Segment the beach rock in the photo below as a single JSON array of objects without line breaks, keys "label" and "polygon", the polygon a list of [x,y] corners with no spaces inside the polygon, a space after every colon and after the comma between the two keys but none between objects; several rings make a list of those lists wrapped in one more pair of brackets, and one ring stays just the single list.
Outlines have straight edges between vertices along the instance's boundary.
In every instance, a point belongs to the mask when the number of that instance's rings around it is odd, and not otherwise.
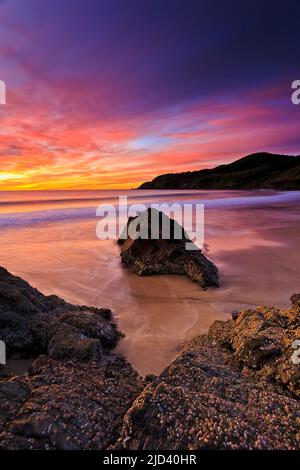
[{"label": "beach rock", "polygon": [[0,267],[0,312],[3,313],[12,311],[17,313],[30,315],[42,310],[43,311],[55,311],[58,309],[63,308],[67,305],[64,301],[55,295],[45,296],[36,289],[32,287],[25,281],[19,277],[11,275],[5,268]]},{"label": "beach rock", "polygon": [[241,361],[254,368],[262,367],[260,365],[269,360],[273,359],[281,354],[284,348],[283,341],[283,337],[284,333],[282,328],[271,321],[266,319],[261,311],[245,310],[236,318],[234,325],[233,337],[231,343],[231,345],[235,353],[236,358]]},{"label": "beach rock", "polygon": [[112,319],[111,311],[107,309],[99,309],[91,307],[75,306],[65,302],[57,296],[45,296],[21,279],[8,273],[5,269],[0,268],[0,339],[6,343],[8,357],[16,356],[20,357],[35,357],[41,354],[47,354],[51,357],[59,359],[70,358],[76,358],[80,360],[87,360],[100,358],[102,349],[109,350],[115,347],[122,335],[117,329]]},{"label": "beach rock", "polygon": [[[218,287],[218,271],[216,267],[191,241],[180,225],[175,221],[155,209],[149,209],[136,217],[129,218],[127,225],[118,242],[121,246],[121,258],[123,263],[134,273],[140,275],[165,274],[170,274],[185,275],[198,284],[201,288],[214,287]],[[142,236],[135,239],[129,231],[135,227]],[[163,231],[164,227],[170,227],[169,231],[170,235],[169,239],[165,239]],[[156,235],[151,234],[151,223],[155,226]],[[194,249],[190,250],[186,249],[188,244],[193,246]]]},{"label": "beach rock", "polygon": [[17,376],[1,371],[0,382],[0,450],[23,450],[144,449],[148,450],[245,449],[300,449],[300,306],[295,300],[289,310],[263,306],[234,313],[231,320],[214,322],[207,335],[197,337],[187,343],[173,362],[158,376],[147,376],[143,381],[123,356],[110,352],[121,336],[116,327],[109,309],[73,306],[54,296],[46,297],[23,281],[0,268],[0,278],[3,303],[0,298],[0,338],[9,341],[8,358],[32,357],[32,362],[26,374]]},{"label": "beach rock", "polygon": [[110,349],[114,348],[116,346],[119,339],[122,335],[120,334],[116,335],[116,331],[115,324],[111,321],[112,317],[110,309],[95,309],[93,312],[90,308],[81,312],[70,312],[63,314],[60,318],[61,322],[76,328],[83,334],[88,337],[97,338],[105,348]]},{"label": "beach rock", "polygon": [[84,449],[105,449],[114,443],[119,435],[124,415],[142,389],[143,381],[123,357],[110,352],[116,345],[122,334],[118,331],[110,310],[70,305],[55,296],[45,296],[24,281],[10,274],[1,267],[0,278],[2,293],[0,297],[0,339],[6,342],[8,359],[21,360],[31,357],[32,362],[26,374],[18,376],[7,373],[5,367],[1,370],[0,385],[0,450],[47,449],[77,450]]},{"label": "beach rock", "polygon": [[[57,361],[42,356],[31,366],[30,375],[11,379],[10,384],[21,381],[27,392],[18,402],[18,406],[14,411],[14,416],[2,423],[0,437],[0,445],[2,449],[59,449],[64,450],[97,449],[105,449],[117,439],[125,412],[129,409],[134,399],[142,389],[142,381],[127,362],[119,355],[109,355],[104,362],[81,363],[73,361]],[[7,400],[15,403],[15,397],[11,396]]]},{"label": "beach rock", "polygon": [[297,305],[299,306],[300,304],[300,294],[294,294],[290,299],[292,304]]},{"label": "beach rock", "polygon": [[1,427],[1,422],[8,420],[15,416],[19,409],[28,397],[30,393],[28,388],[22,381],[16,380],[0,380],[0,429]]},{"label": "beach rock", "polygon": [[257,380],[266,380],[281,390],[292,392],[294,396],[300,397],[300,367],[294,359],[300,346],[300,306],[294,303],[291,308],[283,309],[261,306],[255,309],[247,309],[242,311],[232,320],[225,322],[215,322],[211,327],[208,334],[209,339],[230,352],[229,357],[238,367],[247,369],[248,373]]},{"label": "beach rock", "polygon": [[46,413],[37,412],[19,419],[12,421],[8,426],[8,430],[14,434],[19,435],[43,439],[50,436],[51,427],[53,427],[54,422],[50,415]]},{"label": "beach rock", "polygon": [[83,362],[94,360],[95,361],[100,360],[102,353],[102,346],[100,340],[88,337],[76,328],[70,325],[59,324],[54,332],[48,345],[47,353],[50,358],[57,359],[76,359]]},{"label": "beach rock", "polygon": [[294,365],[291,359],[293,351],[292,345],[295,338],[300,338],[300,307],[295,305],[290,309],[277,309],[269,307],[260,307],[254,310],[244,310],[232,320],[225,322],[218,321],[211,326],[208,335],[195,338],[188,343],[180,354],[164,371],[161,375],[150,383],[136,400],[125,416],[122,433],[114,448],[119,449],[173,450],[190,449],[300,449],[300,424],[299,365]]}]

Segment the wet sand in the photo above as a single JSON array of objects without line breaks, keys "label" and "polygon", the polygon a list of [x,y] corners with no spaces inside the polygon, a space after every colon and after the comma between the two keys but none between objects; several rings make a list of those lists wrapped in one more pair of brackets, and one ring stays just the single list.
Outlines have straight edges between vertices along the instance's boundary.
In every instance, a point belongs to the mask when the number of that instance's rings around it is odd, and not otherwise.
[{"label": "wet sand", "polygon": [[204,292],[187,278],[175,276],[139,277],[129,272],[121,266],[118,247],[115,241],[99,241],[95,236],[95,220],[78,220],[71,223],[61,222],[25,227],[19,230],[0,230],[0,264],[15,274],[19,275],[46,294],[54,293],[73,303],[108,307],[113,310],[120,328],[126,335],[117,348],[120,352],[124,353],[132,364],[141,374],[158,373],[172,360],[186,340],[197,334],[205,333],[214,320],[227,318],[234,309],[261,304],[284,306],[289,304],[289,297],[295,292],[299,292],[300,258],[299,244],[300,230],[300,203],[291,205],[223,210],[210,210],[206,212],[205,234],[207,254],[219,268],[221,287]]}]

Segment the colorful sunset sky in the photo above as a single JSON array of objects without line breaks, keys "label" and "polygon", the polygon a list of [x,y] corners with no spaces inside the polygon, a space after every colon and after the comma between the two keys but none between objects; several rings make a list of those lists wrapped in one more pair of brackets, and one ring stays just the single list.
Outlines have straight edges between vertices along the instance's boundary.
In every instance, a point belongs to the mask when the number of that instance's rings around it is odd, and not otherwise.
[{"label": "colorful sunset sky", "polygon": [[7,89],[7,105],[0,105],[0,189],[84,189],[133,188],[161,173],[200,169],[228,162],[257,151],[266,151],[291,154],[300,154],[300,107],[291,103],[291,83],[300,77],[300,58],[299,37],[300,1],[169,0],[0,0],[0,79],[5,81]]}]

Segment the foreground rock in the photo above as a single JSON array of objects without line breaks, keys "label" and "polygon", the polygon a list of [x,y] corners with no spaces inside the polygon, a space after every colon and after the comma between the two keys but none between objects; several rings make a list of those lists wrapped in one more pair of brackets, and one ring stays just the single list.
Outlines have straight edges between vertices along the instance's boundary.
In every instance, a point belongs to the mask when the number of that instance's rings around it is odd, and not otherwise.
[{"label": "foreground rock", "polygon": [[299,380],[300,366],[292,362],[291,358],[294,352],[292,345],[295,340],[300,338],[300,309],[298,304],[294,304],[291,309],[283,310],[261,307],[255,310],[247,310],[233,315],[234,319],[227,322],[215,322],[211,327],[208,335],[196,338],[185,346],[183,351],[169,367],[143,391],[125,416],[122,434],[116,447],[120,449],[244,449],[300,449],[300,385]]},{"label": "foreground rock", "polygon": [[[125,232],[119,240],[121,247],[121,254],[122,262],[134,273],[139,275],[168,274],[186,275],[203,288],[212,287],[218,287],[218,271],[215,265],[197,248],[192,243],[183,229],[179,224],[162,213],[153,209],[149,209],[135,218],[129,218]],[[138,233],[144,233],[144,239],[140,237],[136,239],[130,238],[129,226],[137,228]],[[170,227],[170,239],[164,239],[162,235],[163,223]],[[156,220],[157,239],[154,238],[151,232],[151,220]],[[187,244],[193,245],[197,249],[189,250],[185,249]],[[179,234],[180,238],[175,238],[175,233]]]},{"label": "foreground rock", "polygon": [[111,311],[107,309],[99,309],[91,307],[74,306],[55,296],[45,296],[22,279],[12,275],[0,267],[0,339],[5,341],[9,357],[35,357],[39,354],[46,354],[55,359],[71,358],[86,361],[93,359],[100,359],[103,350],[109,350],[115,347],[121,335],[112,321]]},{"label": "foreground rock", "polygon": [[46,297],[23,281],[0,268],[0,339],[7,343],[8,357],[18,363],[32,358],[27,374],[19,375],[9,372],[7,368],[2,369],[0,379],[0,450],[13,449],[159,449],[300,449],[300,314],[299,295],[291,296],[292,307],[288,309],[261,307],[233,313],[232,320],[214,322],[207,335],[196,338],[188,343],[181,353],[159,377],[148,377],[145,384],[122,356],[110,352],[120,337],[109,310],[73,306],[56,297]]},{"label": "foreground rock", "polygon": [[130,366],[121,356],[111,355],[102,363],[80,363],[73,361],[55,361],[41,355],[32,365],[28,376],[14,377],[8,380],[0,380],[0,427],[2,431],[0,435],[0,449],[59,449],[63,450],[98,449],[105,449],[117,439],[123,419],[125,413],[131,405],[133,400],[141,390],[139,379]]},{"label": "foreground rock", "polygon": [[27,374],[20,376],[9,373],[9,366],[3,369],[0,381],[0,449],[104,449],[116,441],[125,413],[141,390],[141,379],[123,357],[109,352],[117,343],[121,335],[113,322],[110,310],[73,306],[54,296],[46,297],[19,278],[11,275],[4,269],[0,267],[0,339],[6,342],[8,358],[16,363],[31,358],[33,362]]}]

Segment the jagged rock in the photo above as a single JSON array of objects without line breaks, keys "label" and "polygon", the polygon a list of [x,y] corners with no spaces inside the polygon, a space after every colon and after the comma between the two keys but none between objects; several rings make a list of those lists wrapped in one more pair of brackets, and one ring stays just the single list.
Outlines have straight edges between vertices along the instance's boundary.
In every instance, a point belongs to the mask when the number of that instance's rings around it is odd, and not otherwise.
[{"label": "jagged rock", "polygon": [[300,449],[300,436],[299,365],[294,365],[291,360],[293,340],[300,337],[300,307],[295,305],[290,309],[279,309],[263,307],[243,311],[232,320],[225,322],[218,321],[211,326],[208,335],[196,338],[189,342],[181,353],[160,376],[152,381],[135,401],[125,416],[122,433],[114,448],[121,449],[173,450],[184,449]]},{"label": "jagged rock", "polygon": [[70,325],[78,329],[83,334],[90,337],[99,339],[105,348],[110,349],[115,347],[121,335],[122,334],[116,335],[116,331],[115,324],[111,321],[111,311],[108,309],[95,309],[95,311],[87,310],[89,311],[75,312],[70,312],[66,313],[60,317],[60,321],[65,324]]},{"label": "jagged rock", "polygon": [[[104,449],[114,442],[118,436],[125,412],[129,409],[134,399],[142,389],[142,381],[127,362],[119,355],[110,355],[102,362],[81,363],[73,361],[58,361],[40,356],[31,366],[29,375],[11,379],[10,383],[21,382],[28,392],[23,396],[10,419],[1,423],[0,442],[1,447],[7,449]],[[10,400],[15,404],[15,399],[11,395]]]},{"label": "jagged rock", "polygon": [[282,353],[284,347],[283,342],[283,329],[272,322],[267,320],[263,314],[263,312],[250,310],[246,310],[240,314],[235,321],[234,326],[233,338],[231,344],[232,347],[235,352],[236,358],[245,363],[249,366],[258,368],[263,363],[270,358],[274,358]]},{"label": "jagged rock", "polygon": [[0,267],[0,280],[2,292],[0,299],[0,339],[6,341],[8,358],[36,357],[25,375],[19,376],[6,375],[5,368],[1,370],[0,391],[0,449],[62,449],[66,450],[87,449],[104,449],[115,442],[119,434],[124,415],[142,389],[143,381],[123,357],[110,353],[122,335],[117,329],[110,310],[75,306],[68,304],[55,296],[45,296],[25,282]]},{"label": "jagged rock", "polygon": [[[236,312],[230,321],[213,323],[207,335],[195,338],[186,345],[181,353],[158,377],[148,376],[143,381],[123,357],[110,352],[120,337],[109,310],[86,307],[73,306],[54,296],[46,297],[21,280],[0,269],[0,283],[9,287],[0,301],[1,338],[9,341],[8,356],[38,355],[24,376],[6,376],[4,371],[0,380],[0,450],[55,449],[70,450],[93,449],[149,449],[153,450],[202,449],[300,449],[299,417],[300,413],[300,364],[291,360],[295,350],[295,341],[300,339],[300,305],[295,301],[290,309],[278,309],[271,307],[261,307]],[[20,307],[16,299],[22,299]]]},{"label": "jagged rock", "polygon": [[28,388],[22,381],[14,380],[0,380],[0,429],[1,427],[1,420],[8,420],[15,416],[18,411],[20,407],[28,397],[30,393]]},{"label": "jagged rock", "polygon": [[290,309],[280,309],[262,306],[255,309],[249,309],[239,312],[235,319],[224,322],[214,322],[209,331],[208,338],[230,352],[230,359],[243,368],[247,369],[248,373],[256,378],[270,381],[278,386],[290,391],[296,396],[300,397],[300,366],[293,363],[292,358],[295,350],[293,346],[294,342],[300,339],[300,306],[294,303]]},{"label": "jagged rock", "polygon": [[100,358],[102,348],[109,350],[114,348],[122,335],[111,320],[111,312],[107,309],[98,309],[91,307],[81,307],[68,304],[56,296],[45,296],[21,279],[10,274],[4,269],[0,267],[0,339],[6,343],[8,358],[16,354],[35,357],[39,354],[44,354],[48,352],[51,357],[60,359],[76,357],[79,361]]},{"label": "jagged rock", "polygon": [[8,425],[8,431],[16,435],[21,435],[27,437],[32,437],[40,439],[49,438],[51,430],[54,424],[54,420],[46,413],[37,412],[20,419],[16,419]]},{"label": "jagged rock", "polygon": [[[121,246],[121,258],[123,263],[133,272],[139,275],[168,274],[187,275],[190,279],[199,284],[202,288],[213,287],[218,287],[218,271],[215,265],[208,258],[204,256],[200,249],[187,250],[186,245],[192,243],[183,229],[177,222],[155,209],[149,209],[136,217],[130,218],[125,229],[118,242]],[[136,226],[142,237],[135,239],[130,236],[130,227]],[[169,225],[170,229],[170,239],[164,239],[163,234],[163,227]],[[151,232],[151,224],[154,220],[157,232],[156,240]],[[180,238],[175,238],[174,233],[177,233]]]},{"label": "jagged rock", "polygon": [[297,305],[299,306],[300,304],[300,294],[296,294],[292,295],[291,299],[290,299],[292,303],[292,304]]},{"label": "jagged rock", "polygon": [[82,362],[85,362],[93,360],[95,361],[100,360],[102,353],[102,346],[100,340],[92,338],[86,336],[76,328],[70,325],[65,325],[63,324],[58,326],[49,343],[47,352],[49,357],[53,359],[76,359]]}]

